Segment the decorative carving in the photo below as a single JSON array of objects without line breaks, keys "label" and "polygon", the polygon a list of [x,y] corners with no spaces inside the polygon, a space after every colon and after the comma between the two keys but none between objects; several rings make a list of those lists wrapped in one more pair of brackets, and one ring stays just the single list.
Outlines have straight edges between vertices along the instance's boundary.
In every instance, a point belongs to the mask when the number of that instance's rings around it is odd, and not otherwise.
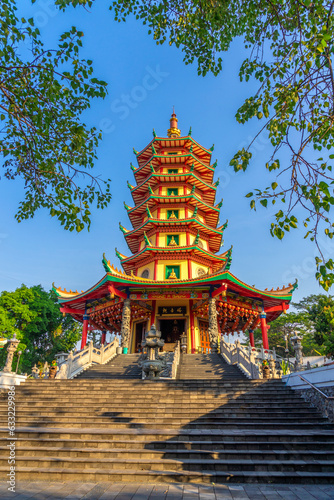
[{"label": "decorative carving", "polygon": [[208,317],[209,315],[209,334],[210,344],[212,352],[217,352],[218,344],[218,328],[217,315],[216,302],[215,298],[211,297],[209,299]]},{"label": "decorative carving", "polygon": [[131,300],[127,298],[124,301],[122,316],[121,335],[121,344],[122,348],[126,348],[127,349],[129,345],[130,332],[131,310]]}]

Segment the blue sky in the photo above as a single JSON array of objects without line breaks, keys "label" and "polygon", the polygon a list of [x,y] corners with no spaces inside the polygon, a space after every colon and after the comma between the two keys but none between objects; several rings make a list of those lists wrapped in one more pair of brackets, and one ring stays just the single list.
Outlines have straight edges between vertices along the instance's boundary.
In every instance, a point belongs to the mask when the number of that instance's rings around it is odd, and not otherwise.
[{"label": "blue sky", "polygon": [[[136,163],[132,148],[142,150],[152,138],[152,128],[161,136],[166,135],[173,104],[178,117],[181,133],[187,134],[191,125],[193,137],[205,147],[215,146],[212,160],[219,159],[215,178],[221,177],[216,200],[224,199],[220,221],[230,220],[224,235],[224,250],[233,245],[233,257],[231,271],[243,281],[261,288],[282,286],[299,278],[299,288],[293,296],[296,301],[309,294],[322,292],[314,277],[314,246],[303,238],[303,231],[294,231],[281,241],[271,238],[269,231],[273,209],[260,209],[256,212],[250,210],[245,194],[255,187],[265,187],[275,180],[275,174],[266,173],[264,164],[270,152],[270,146],[265,135],[260,136],[253,148],[253,163],[246,173],[235,174],[228,163],[239,147],[246,146],[262,122],[256,121],[246,125],[238,125],[234,117],[237,109],[256,87],[251,84],[240,83],[238,77],[239,66],[245,55],[241,43],[235,43],[227,54],[223,54],[223,72],[218,76],[198,77],[195,65],[185,66],[182,60],[182,52],[167,45],[158,47],[141,24],[132,19],[125,23],[114,23],[112,15],[101,2],[90,11],[69,9],[65,14],[55,11],[50,0],[38,0],[34,6],[25,5],[24,15],[34,16],[43,36],[46,46],[53,47],[60,33],[74,25],[84,32],[82,56],[93,60],[96,76],[108,82],[108,95],[105,100],[95,101],[85,117],[86,122],[103,129],[103,140],[100,146],[94,173],[104,178],[111,177],[113,199],[108,208],[102,211],[93,210],[91,231],[77,234],[68,232],[41,210],[33,219],[18,224],[14,218],[18,204],[24,194],[24,185],[17,180],[11,182],[1,179],[0,219],[0,290],[12,290],[24,283],[28,285],[41,284],[46,289],[50,289],[53,282],[68,289],[86,289],[98,281],[104,273],[101,261],[103,252],[119,268],[119,263],[114,248],[128,256],[129,252],[118,226],[119,220],[127,228],[131,227],[122,203],[133,204],[126,181],[134,182],[129,162]],[[333,252],[333,244],[324,241],[323,249],[327,255]]]}]

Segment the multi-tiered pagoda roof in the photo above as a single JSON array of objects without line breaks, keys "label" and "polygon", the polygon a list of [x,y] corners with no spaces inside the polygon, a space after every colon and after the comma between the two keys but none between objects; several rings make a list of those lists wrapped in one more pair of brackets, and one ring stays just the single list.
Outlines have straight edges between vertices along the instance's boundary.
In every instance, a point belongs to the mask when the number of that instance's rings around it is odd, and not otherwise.
[{"label": "multi-tiered pagoda roof", "polygon": [[207,149],[200,145],[191,137],[191,129],[187,136],[181,137],[175,112],[172,114],[167,137],[159,137],[154,132],[152,141],[140,152],[134,150],[138,166],[131,165],[135,183],[128,185],[133,201],[131,205],[124,203],[131,226],[127,228],[120,223],[120,228],[123,233],[129,249],[129,255],[124,255],[115,249],[124,271],[116,269],[104,256],[103,263],[106,274],[98,283],[85,292],[78,293],[55,288],[64,312],[68,312],[78,319],[89,313],[92,324],[106,330],[122,329],[122,304],[127,298],[130,302],[132,321],[150,318],[151,324],[161,317],[159,307],[167,301],[181,304],[184,309],[193,351],[199,343],[194,332],[197,319],[202,326],[208,315],[208,301],[215,299],[221,333],[254,328],[260,323],[260,315],[266,315],[267,321],[273,320],[288,308],[296,284],[274,290],[260,290],[244,283],[229,272],[232,256],[232,247],[221,253],[223,233],[227,226],[227,221],[218,227],[221,203],[216,200],[218,181],[214,180],[217,162],[212,162],[212,148]]}]

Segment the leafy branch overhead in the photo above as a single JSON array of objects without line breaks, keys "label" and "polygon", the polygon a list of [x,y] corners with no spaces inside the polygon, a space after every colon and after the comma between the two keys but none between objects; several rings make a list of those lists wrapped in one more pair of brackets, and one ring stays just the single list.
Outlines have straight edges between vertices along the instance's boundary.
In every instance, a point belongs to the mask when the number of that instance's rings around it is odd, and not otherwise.
[{"label": "leafy branch overhead", "polygon": [[90,107],[92,98],[106,96],[106,83],[93,77],[92,61],[79,58],[83,34],[74,27],[61,35],[58,46],[51,50],[44,47],[39,30],[34,25],[33,19],[18,18],[15,0],[3,0],[0,5],[0,124],[1,130],[0,147],[3,158],[2,168],[6,179],[22,178],[25,186],[25,197],[19,205],[16,217],[19,222],[32,217],[39,208],[46,208],[66,229],[79,231],[90,226],[90,208],[93,203],[99,208],[104,208],[111,199],[109,183],[90,173],[96,158],[96,149],[102,134],[95,128],[89,128],[82,121],[81,114]]},{"label": "leafy branch overhead", "polygon": [[[334,139],[334,80],[332,63],[333,53],[333,0],[274,0],[242,2],[238,1],[194,0],[183,2],[176,0],[113,0],[110,5],[117,21],[125,21],[128,15],[132,14],[147,25],[157,44],[168,43],[182,49],[185,64],[196,62],[198,74],[204,76],[210,72],[217,76],[223,69],[222,52],[227,51],[234,40],[238,38],[243,40],[245,47],[245,59],[240,68],[239,76],[242,81],[257,80],[259,84],[256,94],[245,100],[236,113],[236,120],[242,124],[253,118],[260,120],[260,128],[252,143],[263,133],[267,134],[272,146],[265,167],[274,177],[270,186],[249,193],[251,208],[255,209],[258,202],[265,207],[270,203],[280,205],[271,228],[271,234],[281,240],[289,229],[306,226],[305,236],[315,242],[318,248],[317,267],[317,278],[325,290],[334,283],[333,260],[322,254],[319,242],[321,234],[333,239],[334,226],[329,214],[334,204],[332,162],[334,155],[330,154]],[[230,162],[235,171],[246,171],[252,158],[251,145],[237,152]],[[69,4],[91,6],[95,0],[56,0],[57,4],[64,8]]]}]

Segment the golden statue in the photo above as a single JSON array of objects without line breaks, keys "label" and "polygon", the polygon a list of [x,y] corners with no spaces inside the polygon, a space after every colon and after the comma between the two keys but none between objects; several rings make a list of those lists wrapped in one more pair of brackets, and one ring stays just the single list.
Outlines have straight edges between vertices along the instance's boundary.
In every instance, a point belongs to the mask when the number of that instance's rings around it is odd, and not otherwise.
[{"label": "golden statue", "polygon": [[177,242],[175,240],[173,235],[170,241],[168,246],[178,246]]},{"label": "golden statue", "polygon": [[168,279],[177,279],[177,277],[174,271],[174,268],[172,268],[172,271],[169,276]]},{"label": "golden statue", "polygon": [[169,215],[169,220],[172,219],[177,219],[176,215],[175,214],[173,210],[170,216]]}]

